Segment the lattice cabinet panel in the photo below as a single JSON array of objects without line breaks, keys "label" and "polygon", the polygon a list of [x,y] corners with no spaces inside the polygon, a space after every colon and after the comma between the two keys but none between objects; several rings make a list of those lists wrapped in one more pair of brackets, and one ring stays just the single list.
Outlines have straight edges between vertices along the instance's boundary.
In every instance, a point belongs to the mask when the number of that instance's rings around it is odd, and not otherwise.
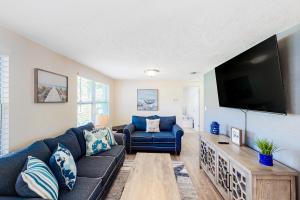
[{"label": "lattice cabinet panel", "polygon": [[239,168],[232,164],[231,165],[231,186],[232,190],[231,195],[232,200],[247,200],[247,189],[248,185],[247,182],[249,182],[247,173],[243,172],[243,170],[239,169]]},{"label": "lattice cabinet panel", "polygon": [[229,197],[230,188],[229,187],[229,181],[228,179],[230,170],[229,165],[229,160],[221,154],[218,154],[217,165],[218,163],[217,178],[217,184],[219,189],[223,196],[225,196]]},{"label": "lattice cabinet panel", "polygon": [[229,144],[220,144],[219,141],[227,140],[222,136],[218,136],[206,133],[200,133],[200,141],[199,145],[200,155],[200,166],[210,179],[225,200],[296,200],[296,177],[298,176],[298,172],[274,160],[274,165],[271,167],[261,165],[258,160],[257,152],[245,146],[237,146],[229,141]]},{"label": "lattice cabinet panel", "polygon": [[215,149],[209,145],[207,145],[207,170],[211,179],[214,180],[215,180],[216,176],[216,173],[217,169],[216,171],[217,164],[216,159],[217,161],[216,153]]},{"label": "lattice cabinet panel", "polygon": [[200,141],[200,163],[202,168],[206,169],[207,165],[207,143],[205,141],[201,140]]}]

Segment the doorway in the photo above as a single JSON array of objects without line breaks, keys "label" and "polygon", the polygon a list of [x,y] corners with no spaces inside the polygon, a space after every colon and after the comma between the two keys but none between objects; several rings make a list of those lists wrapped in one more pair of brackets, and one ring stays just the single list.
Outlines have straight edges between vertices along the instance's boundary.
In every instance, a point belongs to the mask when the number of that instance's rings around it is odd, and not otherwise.
[{"label": "doorway", "polygon": [[200,129],[200,87],[196,86],[185,86],[183,90],[183,116],[182,125],[184,129],[191,129],[195,131],[199,131]]}]

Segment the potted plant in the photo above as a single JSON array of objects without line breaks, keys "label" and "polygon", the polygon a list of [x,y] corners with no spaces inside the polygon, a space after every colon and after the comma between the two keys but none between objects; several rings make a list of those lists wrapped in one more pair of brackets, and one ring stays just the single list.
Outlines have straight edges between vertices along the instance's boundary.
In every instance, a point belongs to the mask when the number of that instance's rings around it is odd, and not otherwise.
[{"label": "potted plant", "polygon": [[273,153],[274,153],[280,149],[274,144],[275,143],[269,141],[266,139],[257,139],[256,142],[256,144],[260,151],[259,156],[259,162],[264,165],[269,166],[273,166]]}]

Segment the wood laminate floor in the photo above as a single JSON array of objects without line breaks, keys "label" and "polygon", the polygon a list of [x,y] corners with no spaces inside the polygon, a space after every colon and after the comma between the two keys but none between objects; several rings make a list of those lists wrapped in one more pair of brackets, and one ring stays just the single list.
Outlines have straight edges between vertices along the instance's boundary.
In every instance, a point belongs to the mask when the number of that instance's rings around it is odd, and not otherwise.
[{"label": "wood laminate floor", "polygon": [[[174,155],[171,156],[172,160],[178,160],[183,161],[188,171],[197,192],[199,197],[199,200],[219,200],[223,199],[204,172],[202,172],[204,171],[199,169],[199,136],[197,133],[188,131],[189,132],[185,132],[185,134],[182,140],[182,150],[180,156]],[[133,159],[135,158],[135,154],[126,155],[127,160],[128,159]]]}]

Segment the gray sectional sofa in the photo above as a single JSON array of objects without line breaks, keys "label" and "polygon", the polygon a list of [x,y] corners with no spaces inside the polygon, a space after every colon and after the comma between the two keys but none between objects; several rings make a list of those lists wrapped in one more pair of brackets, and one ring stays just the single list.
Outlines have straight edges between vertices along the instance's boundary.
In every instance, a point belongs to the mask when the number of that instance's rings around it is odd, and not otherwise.
[{"label": "gray sectional sofa", "polygon": [[28,156],[30,155],[38,158],[48,163],[50,156],[57,146],[58,142],[67,147],[71,152],[76,162],[77,170],[77,178],[75,186],[72,191],[60,190],[59,193],[59,199],[64,200],[95,200],[104,199],[104,198],[123,163],[125,158],[125,137],[120,133],[115,135],[115,139],[119,145],[113,146],[111,150],[106,151],[93,156],[85,156],[86,151],[85,144],[85,140],[83,134],[83,130],[90,130],[94,128],[93,124],[90,123],[84,126],[76,128],[72,128],[68,130],[63,134],[57,137],[35,142],[29,146],[16,152],[0,157],[0,200],[34,200],[40,198],[23,198],[18,196],[15,190],[15,185],[17,178],[21,171]]}]

